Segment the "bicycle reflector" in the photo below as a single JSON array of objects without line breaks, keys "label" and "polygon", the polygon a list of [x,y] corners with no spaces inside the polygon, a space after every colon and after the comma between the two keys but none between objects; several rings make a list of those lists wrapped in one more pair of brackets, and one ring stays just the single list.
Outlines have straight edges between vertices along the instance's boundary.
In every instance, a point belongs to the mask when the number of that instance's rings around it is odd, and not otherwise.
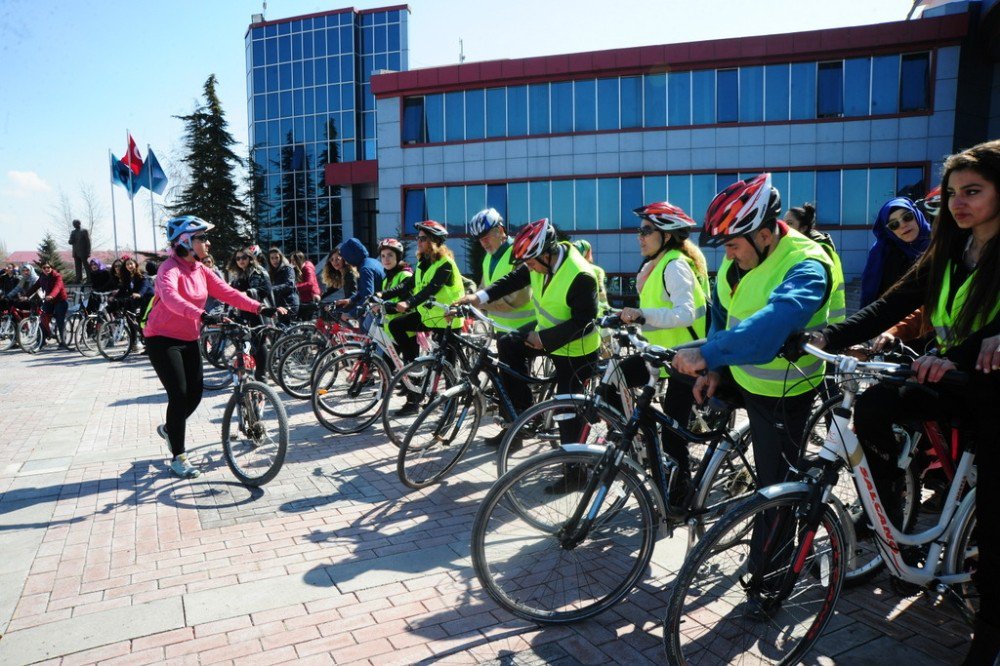
[{"label": "bicycle reflector", "polygon": [[[256,362],[253,356],[246,353],[242,353],[242,365],[245,370],[254,370],[256,367]],[[231,364],[234,369],[239,369],[240,367],[239,359],[235,356]]]}]

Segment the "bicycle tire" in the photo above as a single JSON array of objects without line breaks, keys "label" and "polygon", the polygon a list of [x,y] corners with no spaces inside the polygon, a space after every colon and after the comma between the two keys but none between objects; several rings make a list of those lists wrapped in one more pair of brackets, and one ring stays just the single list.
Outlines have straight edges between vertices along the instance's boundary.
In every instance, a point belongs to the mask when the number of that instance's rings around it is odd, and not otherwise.
[{"label": "bicycle tire", "polygon": [[319,340],[307,338],[294,345],[285,347],[282,356],[277,361],[278,366],[277,377],[278,383],[282,390],[291,397],[300,400],[310,399],[312,392],[312,371],[316,361],[326,346],[325,342]]},{"label": "bicycle tire", "polygon": [[380,416],[382,403],[389,380],[389,371],[383,359],[365,350],[351,350],[330,359],[317,375],[317,382],[313,386],[311,401],[313,412],[320,424],[329,430],[341,434],[354,434],[366,428]]},{"label": "bicycle tire", "polygon": [[9,314],[4,314],[0,319],[0,351],[7,351],[13,348],[17,343],[17,331],[13,316]]},{"label": "bicycle tire", "polygon": [[[846,551],[844,529],[833,506],[824,505],[814,540],[805,535],[809,549],[789,593],[780,598],[780,590],[770,589],[780,585],[803,540],[799,513],[807,499],[806,492],[794,491],[775,496],[755,495],[723,516],[693,549],[673,582],[664,623],[664,643],[668,662],[672,664],[766,663],[771,664],[796,664],[814,644],[831,618],[843,586]],[[784,544],[773,557],[779,560],[776,569],[760,577],[750,575],[750,570],[758,566],[750,562],[751,539],[731,536],[747,534],[758,520],[767,521],[774,517],[796,521],[788,525],[789,542],[779,538]],[[807,615],[815,617],[796,629],[791,623]],[[723,573],[725,567],[733,571],[727,580]],[[762,557],[758,546],[755,557]],[[685,605],[690,596],[691,608]]]},{"label": "bicycle tire", "polygon": [[440,395],[429,403],[414,421],[400,446],[397,458],[397,475],[402,483],[412,489],[420,489],[439,481],[456,465],[475,437],[483,416],[482,402],[472,386],[467,384],[464,388],[453,395]]},{"label": "bicycle tire", "polygon": [[[442,373],[436,370],[438,359],[431,357],[421,357],[405,365],[392,376],[387,387],[385,401],[381,414],[383,430],[391,441],[398,449],[415,419],[433,397],[454,386],[458,383],[457,373],[449,363],[444,362]],[[399,410],[410,400],[415,400],[419,408],[408,414],[398,414]]]},{"label": "bicycle tire", "polygon": [[[119,317],[115,317],[99,323],[97,330],[97,347],[100,354],[107,360],[111,362],[118,362],[124,360],[132,350],[134,343],[134,334],[126,319]],[[127,343],[123,338],[127,336]]]},{"label": "bicycle tire", "polygon": [[[972,504],[971,508],[963,518],[963,522],[955,532],[958,536],[950,547],[954,551],[953,569],[955,573],[968,571],[973,574],[973,581],[958,584],[954,600],[965,621],[971,626],[975,625],[975,620],[980,608],[980,597],[974,581],[979,562],[978,540],[976,530],[977,521],[975,497],[969,500]],[[975,493],[977,489],[973,488],[970,492]]]},{"label": "bicycle tire", "polygon": [[[843,469],[833,490],[833,494],[840,501],[851,520],[845,528],[853,531],[854,552],[848,554],[845,583],[849,587],[856,587],[873,579],[885,566],[875,532],[870,526],[850,469]],[[804,432],[806,450],[822,446],[833,409],[842,403],[843,395],[838,395],[823,401],[807,421]],[[902,471],[906,489],[903,509],[904,529],[910,529],[916,521],[919,502],[919,484],[911,466]],[[858,538],[859,531],[870,536]]]},{"label": "bicycle tire", "polygon": [[21,320],[18,325],[17,330],[17,339],[18,345],[24,352],[32,355],[37,353],[44,345],[44,337],[38,316],[32,315]]},{"label": "bicycle tire", "polygon": [[[282,467],[286,455],[289,437],[288,418],[280,398],[268,385],[256,381],[247,381],[230,398],[223,413],[222,432],[222,443],[225,460],[234,476],[245,486],[255,487],[263,485],[274,479]],[[260,422],[260,415],[264,415],[273,412],[277,430],[277,439],[267,434]],[[234,413],[237,415],[235,431],[232,426]]]},{"label": "bicycle tire", "polygon": [[96,315],[88,315],[81,323],[74,338],[74,344],[78,352],[85,357],[89,358],[96,357],[99,353],[96,346],[96,333],[98,318]]},{"label": "bicycle tire", "polygon": [[[606,457],[599,454],[558,450],[537,456],[511,469],[496,482],[482,502],[473,524],[471,550],[474,569],[482,587],[497,604],[518,617],[541,624],[566,624],[592,617],[615,605],[633,589],[649,565],[656,539],[658,522],[652,498],[643,481],[629,467],[619,466],[606,497],[618,497],[598,514],[586,539],[571,548],[564,548],[558,536],[584,497],[579,489],[562,494],[546,493],[546,481],[550,487],[571,472],[589,480]],[[543,496],[536,501],[531,495],[538,489]]]}]

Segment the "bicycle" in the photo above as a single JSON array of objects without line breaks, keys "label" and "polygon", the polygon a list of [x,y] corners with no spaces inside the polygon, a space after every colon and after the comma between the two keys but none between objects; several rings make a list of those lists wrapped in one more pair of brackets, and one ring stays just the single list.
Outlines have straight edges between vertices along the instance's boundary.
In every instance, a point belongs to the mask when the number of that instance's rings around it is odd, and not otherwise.
[{"label": "bicycle", "polygon": [[[551,377],[531,377],[520,374],[498,359],[486,345],[460,336],[454,336],[453,340],[477,355],[469,370],[457,384],[441,392],[424,407],[413,421],[400,446],[397,458],[397,475],[402,483],[411,489],[420,489],[440,480],[455,466],[474,439],[487,410],[487,402],[498,402],[499,413],[515,417],[517,413],[501,378],[501,371],[514,380],[533,386],[546,386],[542,399],[549,397],[555,386]],[[457,316],[477,319],[496,327],[482,312],[469,304],[457,307],[432,302],[433,306],[452,311]],[[487,393],[487,387],[492,387],[492,393]],[[519,335],[515,329],[512,334]]]},{"label": "bicycle", "polygon": [[90,297],[96,299],[96,310],[92,312],[85,312],[82,321],[77,325],[74,337],[74,344],[78,352],[85,357],[93,357],[99,354],[97,347],[97,331],[99,322],[110,318],[107,312],[109,300],[114,291],[92,292]]},{"label": "bicycle", "polygon": [[[834,611],[843,585],[849,552],[850,519],[834,508],[832,492],[842,468],[850,469],[866,515],[875,529],[882,558],[893,577],[952,596],[967,617],[975,610],[975,596],[971,593],[972,573],[978,556],[974,540],[975,517],[974,452],[966,450],[961,455],[937,524],[915,535],[903,532],[887,518],[863,449],[849,425],[857,392],[854,384],[844,383],[842,403],[834,413],[825,444],[816,456],[793,470],[793,480],[760,490],[717,522],[693,550],[675,579],[664,623],[664,641],[668,659],[672,664],[721,663],[734,660],[787,664],[797,663],[821,636]],[[839,373],[852,376],[863,374],[882,381],[902,382],[913,374],[905,364],[860,361],[852,356],[830,354],[806,343],[804,351],[835,365]],[[926,549],[923,565],[909,564],[902,556],[903,547]],[[943,381],[961,382],[960,373],[949,373]]]},{"label": "bicycle", "polygon": [[28,316],[25,304],[14,300],[0,299],[0,309],[3,313],[0,317],[0,351],[6,351],[11,349],[15,346],[19,346],[19,324],[24,318]]},{"label": "bicycle", "polygon": [[330,349],[360,348],[368,338],[356,329],[338,321],[340,312],[324,308],[321,317],[310,324],[313,328],[307,333],[299,334],[293,338],[281,338],[271,352],[278,356],[276,362],[277,370],[275,374],[277,382],[288,395],[297,399],[306,400],[311,398],[313,371],[321,354]]},{"label": "bicycle", "polygon": [[[506,472],[489,491],[477,512],[472,531],[472,559],[477,576],[488,596],[514,615],[541,624],[566,624],[592,617],[615,605],[633,589],[649,565],[657,538],[662,531],[669,537],[679,527],[687,527],[687,550],[710,523],[740,502],[756,483],[746,456],[750,441],[748,428],[730,429],[726,418],[719,429],[697,434],[652,406],[661,368],[668,366],[675,352],[640,340],[637,326],[626,328],[631,343],[641,352],[650,376],[638,394],[631,416],[623,422],[620,413],[597,401],[592,408],[613,434],[602,443],[575,443],[532,457]],[[668,430],[704,448],[689,492],[681,500],[671,503],[671,490],[676,480],[677,464],[660,449],[658,435],[645,423],[648,416]],[[732,469],[747,469],[751,486],[732,485]],[[716,405],[731,412],[738,405],[720,400]]]},{"label": "bicycle", "polygon": [[225,460],[235,477],[244,485],[254,487],[263,485],[275,478],[283,464],[287,451],[289,436],[288,418],[282,402],[273,389],[261,382],[252,380],[248,376],[257,366],[251,350],[268,326],[250,327],[226,321],[218,327],[221,336],[230,341],[237,350],[231,359],[230,370],[233,392],[223,412],[221,437]]},{"label": "bicycle", "polygon": [[106,311],[108,315],[108,319],[98,320],[96,328],[97,351],[107,360],[113,362],[122,361],[136,350],[138,342],[143,339],[141,328],[138,319],[138,313],[129,307],[130,299],[113,299],[108,305]]},{"label": "bicycle", "polygon": [[28,302],[28,314],[17,323],[17,342],[22,351],[31,354],[35,354],[45,345],[45,336],[41,321],[41,299],[33,296]]}]

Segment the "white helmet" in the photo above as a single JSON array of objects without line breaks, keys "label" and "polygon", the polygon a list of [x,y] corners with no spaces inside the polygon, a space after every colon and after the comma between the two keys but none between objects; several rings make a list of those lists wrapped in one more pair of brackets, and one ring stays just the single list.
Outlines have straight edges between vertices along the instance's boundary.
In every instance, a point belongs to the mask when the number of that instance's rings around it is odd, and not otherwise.
[{"label": "white helmet", "polygon": [[211,224],[196,216],[190,215],[186,215],[170,219],[167,223],[167,238],[169,243],[174,244],[178,244],[190,250],[192,249],[191,241],[191,237],[200,232],[206,232],[214,228],[215,225]]},{"label": "white helmet", "polygon": [[468,229],[470,235],[477,239],[481,238],[487,233],[494,228],[504,226],[504,220],[497,210],[493,208],[487,208],[479,212],[472,217],[469,222]]}]

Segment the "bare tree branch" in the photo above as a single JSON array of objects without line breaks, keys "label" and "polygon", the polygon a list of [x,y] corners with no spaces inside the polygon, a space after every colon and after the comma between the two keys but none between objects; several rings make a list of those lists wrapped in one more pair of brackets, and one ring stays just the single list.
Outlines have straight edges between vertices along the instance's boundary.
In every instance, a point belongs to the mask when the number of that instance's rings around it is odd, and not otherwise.
[{"label": "bare tree branch", "polygon": [[54,239],[60,248],[64,248],[68,247],[68,243],[69,235],[72,230],[72,222],[75,217],[70,199],[64,190],[60,186],[57,191],[57,199],[50,207],[49,215],[52,223],[50,226]]},{"label": "bare tree branch", "polygon": [[89,230],[91,239],[91,246],[95,248],[104,249],[108,243],[106,229],[107,211],[102,201],[97,195],[93,184],[82,181],[79,184],[79,194],[83,210],[83,215],[81,219],[83,226]]}]

